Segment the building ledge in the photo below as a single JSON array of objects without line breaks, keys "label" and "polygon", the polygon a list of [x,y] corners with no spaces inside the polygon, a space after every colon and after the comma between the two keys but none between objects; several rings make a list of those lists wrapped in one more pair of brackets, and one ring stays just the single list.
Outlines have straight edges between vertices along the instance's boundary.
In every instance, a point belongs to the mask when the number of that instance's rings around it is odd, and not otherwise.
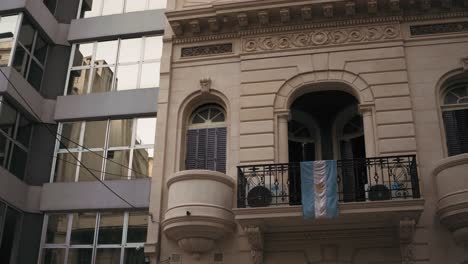
[{"label": "building ledge", "polygon": [[342,230],[360,228],[389,228],[398,227],[400,220],[405,219],[413,220],[417,222],[424,208],[424,199],[403,199],[399,200],[379,201],[342,203],[339,204],[339,216],[335,219],[303,219],[302,206],[275,206],[259,208],[234,208],[235,219],[242,227],[253,226],[261,226],[264,232],[282,232],[309,231]]}]

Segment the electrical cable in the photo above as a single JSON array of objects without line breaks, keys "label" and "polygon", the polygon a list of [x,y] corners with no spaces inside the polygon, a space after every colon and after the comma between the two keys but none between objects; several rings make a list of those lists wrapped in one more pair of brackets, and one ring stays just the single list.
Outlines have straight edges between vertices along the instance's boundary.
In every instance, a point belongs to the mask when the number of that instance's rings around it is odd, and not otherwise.
[{"label": "electrical cable", "polygon": [[[106,184],[98,177],[84,164],[66,147],[65,148],[70,155],[84,168],[99,182],[117,197],[131,207],[135,209],[138,208],[132,204],[116,192],[110,187]],[[28,107],[37,120],[41,120],[40,116],[37,114],[27,100],[24,98],[11,81],[6,75],[0,67],[0,71],[7,81],[12,87]],[[57,135],[57,133],[52,130],[49,126],[48,124],[44,123],[45,126],[47,130],[53,136],[62,144],[63,144],[61,140]]]}]

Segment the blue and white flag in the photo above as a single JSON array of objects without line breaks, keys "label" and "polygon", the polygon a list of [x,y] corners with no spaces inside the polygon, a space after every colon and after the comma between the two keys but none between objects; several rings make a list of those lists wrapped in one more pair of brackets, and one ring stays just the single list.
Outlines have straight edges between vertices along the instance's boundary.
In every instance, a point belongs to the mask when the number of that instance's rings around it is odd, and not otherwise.
[{"label": "blue and white flag", "polygon": [[335,160],[325,160],[321,161],[315,161],[301,162],[300,165],[303,214],[305,218],[335,218],[338,214],[338,203],[337,180],[337,164]]}]

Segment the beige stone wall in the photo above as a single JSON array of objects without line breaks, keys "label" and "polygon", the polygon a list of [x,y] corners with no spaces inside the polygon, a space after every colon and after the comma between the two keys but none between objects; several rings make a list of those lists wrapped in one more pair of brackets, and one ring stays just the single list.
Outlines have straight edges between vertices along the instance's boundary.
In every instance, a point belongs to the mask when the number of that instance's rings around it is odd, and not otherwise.
[{"label": "beige stone wall", "polygon": [[[244,164],[271,163],[279,162],[288,150],[281,149],[281,116],[297,96],[304,93],[326,89],[344,90],[354,95],[367,113],[365,124],[366,145],[372,146],[367,152],[377,156],[408,154],[417,154],[422,194],[426,201],[425,210],[417,227],[411,249],[416,263],[460,263],[468,259],[468,251],[465,247],[455,244],[448,230],[439,224],[435,212],[435,188],[432,173],[433,164],[446,156],[437,96],[440,82],[446,74],[461,68],[460,58],[468,56],[468,33],[429,37],[409,37],[408,24],[392,24],[397,30],[397,35],[389,39],[315,47],[289,48],[268,51],[262,50],[246,51],[246,45],[251,37],[246,37],[180,44],[172,42],[169,30],[165,39],[158,113],[157,136],[150,208],[153,218],[148,234],[148,242],[160,245],[160,259],[165,259],[174,253],[182,255],[184,263],[212,263],[212,255],[203,255],[197,262],[187,255],[173,242],[160,233],[159,224],[167,208],[167,191],[166,180],[177,171],[184,169],[184,140],[187,115],[198,105],[208,102],[217,102],[226,108],[228,125],[228,146],[227,175],[237,180],[237,166]],[[264,263],[401,263],[399,243],[393,238],[389,240],[370,240],[359,245],[351,241],[344,242],[339,238],[324,238],[324,242],[296,241],[291,238],[289,246],[271,241],[266,250]],[[225,263],[251,263],[250,248],[240,226],[235,233],[219,243],[213,252],[224,252]],[[233,52],[227,54],[186,58],[181,58],[181,48],[222,43],[233,43]],[[200,80],[207,77],[212,79],[211,93],[201,93]]]}]

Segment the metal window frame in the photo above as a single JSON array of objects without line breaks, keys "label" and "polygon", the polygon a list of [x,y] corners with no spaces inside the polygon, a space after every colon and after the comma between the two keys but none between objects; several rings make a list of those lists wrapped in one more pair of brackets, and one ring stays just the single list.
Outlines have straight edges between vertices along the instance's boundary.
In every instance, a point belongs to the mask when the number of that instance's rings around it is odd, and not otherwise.
[{"label": "metal window frame", "polygon": [[[146,0],[145,7],[143,10],[141,10],[126,12],[126,9],[127,3],[131,1],[132,0],[123,0],[123,3],[121,12],[116,14],[122,14],[134,12],[138,12],[156,9],[157,8],[150,8],[150,6],[151,0]],[[111,14],[103,15],[104,3],[105,0],[100,0],[101,2],[99,9],[96,16],[91,16],[93,17],[106,16],[111,15],[115,15],[113,14]],[[84,0],[81,0],[79,4],[77,13],[76,18],[77,19],[82,19],[91,18],[89,17],[82,17],[80,16]],[[165,1],[161,0],[159,0],[163,2]]]},{"label": "metal window frame", "polygon": [[[45,243],[49,218],[50,214],[45,214],[43,223],[39,256],[37,264],[43,263],[44,253],[46,249],[61,249],[65,250],[64,259],[64,264],[66,264],[69,256],[69,249],[77,249],[84,248],[92,250],[92,260],[91,264],[100,264],[96,263],[97,249],[120,249],[120,264],[124,264],[124,259],[125,249],[130,248],[143,248],[145,241],[134,243],[127,243],[127,237],[130,211],[119,211],[117,210],[112,213],[119,213],[123,214],[121,244],[98,244],[98,240],[100,228],[100,224],[101,212],[96,212],[94,231],[93,244],[77,245],[70,245],[72,226],[73,228],[73,222],[74,212],[70,212],[66,213],[67,217],[67,226],[65,243],[57,244],[51,244]],[[147,211],[139,210],[143,213]]]},{"label": "metal window frame", "polygon": [[43,63],[38,60],[35,56],[35,50],[38,38],[40,34],[38,29],[36,29],[32,23],[30,23],[34,31],[33,41],[31,45],[31,50],[27,49],[19,40],[19,36],[21,29],[21,27],[25,19],[24,13],[19,13],[21,14],[20,19],[18,19],[19,23],[17,24],[17,28],[15,36],[14,35],[15,40],[14,47],[11,54],[9,66],[13,66],[13,61],[18,45],[23,49],[28,56],[26,64],[21,70],[20,74],[24,77],[27,82],[28,81],[31,67],[33,60],[37,64],[42,71],[41,83],[37,89],[38,92],[41,92],[42,88],[45,66],[47,62],[47,58],[49,53],[49,47],[48,43],[45,57],[45,62]]},{"label": "metal window frame", "polygon": [[[2,130],[0,130],[0,134],[6,138],[8,142],[5,147],[6,151],[5,150],[4,164],[1,164],[0,166],[4,167],[6,170],[10,171],[11,162],[12,160],[14,147],[18,147],[25,152],[28,157],[29,155],[29,146],[24,145],[16,139],[20,124],[20,121],[22,117],[26,119],[32,123],[31,121],[22,114],[20,110],[17,109],[5,100],[4,96],[0,96],[0,108],[4,103],[16,111],[16,119],[13,128],[12,134],[11,136],[6,133]],[[34,132],[34,127],[31,127],[31,131],[29,135],[29,144],[31,144],[31,139]],[[26,168],[23,177],[27,174],[27,167],[25,163]],[[14,175],[18,178],[20,176]],[[24,179],[19,179],[22,180]]]},{"label": "metal window frame", "polygon": [[[113,73],[111,85],[109,92],[122,91],[117,89],[117,76],[119,71],[119,67],[124,66],[130,66],[137,65],[138,68],[137,73],[135,87],[131,89],[123,89],[127,90],[141,89],[141,83],[143,70],[143,66],[149,64],[157,63],[161,64],[161,57],[154,59],[144,59],[145,53],[146,39],[153,37],[160,37],[162,42],[163,35],[146,35],[135,38],[121,38],[113,39],[117,41],[116,58],[114,62],[103,65],[95,65],[98,44],[105,41],[97,41],[73,44],[70,57],[67,74],[63,95],[65,96],[69,95],[68,90],[69,83],[72,71],[89,70],[88,75],[88,80],[85,89],[83,89],[84,94],[94,93],[92,91],[94,79],[94,73],[96,69],[105,68],[109,68],[113,69],[114,75]],[[132,62],[126,62],[120,63],[119,61],[122,41],[127,39],[139,39],[140,41],[139,60]],[[85,66],[73,66],[73,63],[77,47],[79,44],[93,44],[90,64]],[[159,68],[157,72],[161,72]],[[159,82],[156,86],[160,86]]]},{"label": "metal window frame", "polygon": [[[99,179],[106,180],[105,174],[106,176],[107,157],[109,151],[130,151],[127,167],[127,178],[122,177],[122,180],[132,180],[133,165],[134,151],[142,149],[151,150],[155,150],[155,142],[152,144],[136,144],[135,141],[137,134],[137,128],[138,120],[144,118],[153,118],[155,123],[157,121],[157,117],[135,117],[129,118],[132,122],[132,132],[130,145],[124,146],[109,147],[111,128],[111,120],[125,120],[125,118],[119,119],[106,119],[100,121],[106,121],[106,128],[104,146],[101,148],[90,148],[86,150],[81,147],[73,148],[67,150],[66,148],[60,149],[60,135],[56,140],[55,149],[53,157],[54,157],[51,171],[50,182],[54,182],[55,174],[55,170],[58,154],[66,154],[70,152],[77,156],[78,160],[81,162],[83,153],[90,153],[89,149],[94,152],[101,152],[104,157],[101,166],[101,172],[99,172]],[[80,135],[78,143],[83,146],[84,140],[87,121],[77,121],[80,125]],[[81,167],[76,161],[76,168],[74,178],[74,182],[79,182],[79,172]],[[58,132],[61,136],[64,122],[58,125]]]}]

